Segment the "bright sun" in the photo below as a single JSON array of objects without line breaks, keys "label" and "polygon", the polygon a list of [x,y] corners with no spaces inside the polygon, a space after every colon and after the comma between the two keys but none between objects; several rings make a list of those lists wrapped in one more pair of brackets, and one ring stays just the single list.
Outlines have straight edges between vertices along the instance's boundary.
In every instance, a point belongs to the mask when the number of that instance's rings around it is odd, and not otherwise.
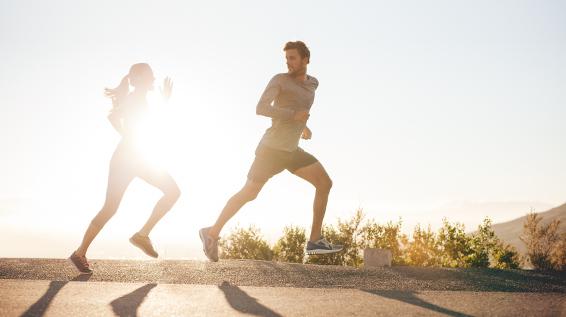
[{"label": "bright sun", "polygon": [[168,152],[167,146],[170,133],[171,125],[167,119],[168,112],[167,107],[162,101],[157,100],[152,102],[151,106],[144,117],[139,123],[137,127],[137,134],[136,145],[142,158],[154,168],[165,168],[167,164]]}]

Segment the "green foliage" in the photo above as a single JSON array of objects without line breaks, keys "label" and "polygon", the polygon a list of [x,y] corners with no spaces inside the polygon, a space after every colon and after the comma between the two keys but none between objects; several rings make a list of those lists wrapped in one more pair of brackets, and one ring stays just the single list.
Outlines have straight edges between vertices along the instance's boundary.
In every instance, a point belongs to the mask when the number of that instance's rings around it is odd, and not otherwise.
[{"label": "green foliage", "polygon": [[478,225],[478,230],[470,236],[470,246],[471,252],[466,259],[467,264],[472,267],[489,267],[490,263],[490,256],[499,242],[499,240],[496,236],[491,226],[491,221],[489,218],[485,218],[482,224]]},{"label": "green foliage", "polygon": [[273,253],[270,247],[261,234],[260,230],[254,226],[250,226],[248,229],[240,228],[236,228],[228,237],[224,238],[219,241],[220,253],[220,258],[225,259],[244,259],[267,260],[271,260],[273,256]]},{"label": "green foliage", "polygon": [[365,216],[360,208],[350,219],[343,220],[339,219],[336,227],[329,225],[325,225],[323,229],[323,235],[330,243],[343,245],[344,249],[342,252],[324,255],[317,255],[309,256],[306,262],[311,264],[340,265],[358,267],[363,266],[363,248],[380,248],[392,250],[393,264],[404,264],[403,248],[407,243],[407,237],[401,233],[401,221],[396,223],[390,222],[384,225],[377,224],[373,219],[364,221]]},{"label": "green foliage", "polygon": [[411,265],[426,266],[469,267],[487,267],[491,266],[497,268],[518,268],[520,265],[520,258],[516,250],[508,245],[503,245],[497,237],[492,227],[490,218],[486,218],[478,227],[477,231],[471,234],[466,234],[464,225],[456,223],[451,225],[445,218],[443,222],[443,227],[439,230],[438,235],[431,231],[430,226],[426,231],[418,225],[414,228],[413,239],[409,244],[405,252],[407,263]]},{"label": "green foliage", "polygon": [[401,233],[401,227],[402,223],[400,219],[397,223],[389,222],[385,225],[381,225],[377,223],[371,218],[360,230],[361,240],[359,244],[362,248],[377,248],[390,250],[392,254],[392,264],[398,265],[405,264],[405,259],[403,255],[403,250],[402,248],[408,244],[407,236]]},{"label": "green foliage", "polygon": [[421,266],[438,266],[441,264],[440,255],[440,248],[437,236],[431,229],[429,224],[427,230],[422,229],[420,225],[418,225],[414,228],[412,240],[409,242],[405,253],[406,262],[408,265]]},{"label": "green foliage", "polygon": [[[337,225],[325,225],[322,230],[322,234],[330,243],[344,245],[344,250],[335,254],[305,256],[306,229],[296,226],[285,227],[283,236],[275,243],[272,250],[257,228],[251,225],[248,229],[237,228],[227,237],[219,241],[221,249],[220,257],[224,259],[241,259],[274,260],[287,262],[360,267],[363,263],[363,248],[378,248],[392,250],[393,264],[400,265],[459,267],[492,267],[500,269],[518,269],[523,261],[516,249],[500,241],[493,230],[490,219],[486,218],[474,233],[466,235],[464,225],[459,223],[450,223],[447,219],[443,219],[443,225],[436,234],[429,226],[426,230],[419,225],[414,228],[412,239],[401,233],[402,221],[379,224],[372,219],[366,221],[364,214],[360,208],[350,219],[338,219]],[[560,221],[556,220],[545,226],[540,224],[541,218],[536,214],[530,213],[524,225],[524,232],[521,238],[527,245],[527,259],[537,269],[547,269],[566,270],[566,233],[559,235],[558,228]]]},{"label": "green foliage", "polygon": [[552,251],[551,254],[551,260],[553,264],[554,269],[563,271],[566,270],[566,233],[562,233],[560,240],[555,246]]},{"label": "green foliage", "polygon": [[305,248],[306,240],[305,229],[297,226],[286,226],[284,230],[283,236],[277,241],[273,248],[274,260],[284,262],[303,263],[305,255]]},{"label": "green foliage", "polygon": [[504,244],[500,242],[494,247],[492,255],[493,255],[493,267],[500,269],[518,269],[521,265],[521,258],[516,249],[508,244]]},{"label": "green foliage", "polygon": [[562,241],[565,239],[559,235],[558,230],[560,223],[557,219],[546,225],[540,223],[542,219],[537,213],[530,212],[524,224],[524,230],[521,239],[527,246],[527,259],[535,269],[545,270],[558,269],[562,269],[564,257],[563,246]]},{"label": "green foliage", "polygon": [[338,220],[337,228],[335,228],[331,225],[324,225],[322,232],[323,236],[332,244],[339,244],[344,246],[344,250],[337,253],[322,255],[313,255],[309,256],[306,262],[312,264],[337,265],[342,265],[358,267],[363,263],[363,258],[361,254],[360,228],[362,222],[365,217],[361,209],[358,209],[352,218],[348,220]]},{"label": "green foliage", "polygon": [[450,224],[446,218],[442,220],[444,225],[440,228],[438,236],[438,241],[440,253],[440,262],[443,267],[469,267],[468,258],[472,253],[471,239],[465,232],[465,228],[463,224],[458,223]]}]

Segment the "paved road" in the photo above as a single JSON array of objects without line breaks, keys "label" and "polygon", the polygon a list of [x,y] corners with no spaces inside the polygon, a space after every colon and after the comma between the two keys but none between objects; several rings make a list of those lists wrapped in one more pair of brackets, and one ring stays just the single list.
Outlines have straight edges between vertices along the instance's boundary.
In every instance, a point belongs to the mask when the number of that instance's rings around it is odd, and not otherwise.
[{"label": "paved road", "polygon": [[[371,290],[405,290],[410,291],[433,290],[442,291],[447,290],[525,292],[566,292],[566,273],[558,274],[545,274],[531,271],[511,270],[475,269],[426,268],[403,266],[367,270],[336,266],[308,265],[263,261],[239,260],[231,260],[214,263],[195,261],[149,260],[145,261],[127,260],[92,260],[95,272],[89,281],[136,282],[153,283],[219,285],[224,281],[240,286],[291,287],[306,288],[351,288]],[[0,279],[16,279],[69,281],[78,275],[75,269],[66,259],[0,259]]]},{"label": "paved road", "polygon": [[250,315],[255,316],[382,316],[417,315],[467,316],[566,316],[566,279],[564,275],[520,271],[432,269],[399,267],[365,270],[340,267],[275,263],[259,261],[222,261],[216,264],[194,261],[118,261],[104,260],[96,261],[95,272],[92,276],[78,275],[66,261],[50,259],[0,259],[0,316],[79,316],[200,316]]}]

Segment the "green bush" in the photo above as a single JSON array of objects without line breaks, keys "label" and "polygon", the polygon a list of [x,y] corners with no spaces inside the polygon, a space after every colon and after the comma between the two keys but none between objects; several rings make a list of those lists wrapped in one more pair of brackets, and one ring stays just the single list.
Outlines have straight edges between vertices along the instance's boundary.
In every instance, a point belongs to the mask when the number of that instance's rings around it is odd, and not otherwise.
[{"label": "green bush", "polygon": [[494,232],[491,226],[491,221],[489,218],[485,218],[482,224],[478,225],[478,230],[470,235],[470,252],[466,259],[467,264],[472,267],[490,267],[490,259],[496,246],[498,245],[499,241]]},{"label": "green bush", "polygon": [[466,235],[464,225],[460,223],[450,224],[445,217],[443,220],[443,226],[440,228],[438,236],[438,241],[440,253],[440,265],[446,267],[469,267],[468,257],[473,253],[470,236]]},{"label": "green bush", "polygon": [[516,249],[508,244],[498,243],[493,250],[493,267],[500,269],[516,269],[520,268],[522,260]]},{"label": "green bush", "polygon": [[393,258],[392,260],[393,264],[404,264],[403,248],[407,243],[407,237],[401,233],[401,221],[396,223],[390,222],[384,225],[378,224],[373,219],[365,221],[363,212],[360,208],[350,219],[343,220],[339,218],[337,226],[327,225],[323,227],[323,235],[330,243],[343,245],[344,249],[342,252],[324,255],[313,255],[309,256],[306,262],[311,264],[338,265],[358,267],[363,266],[363,250],[366,248],[382,248],[391,250]]},{"label": "green bush", "polygon": [[527,216],[524,226],[524,230],[521,239],[526,245],[527,249],[527,258],[531,265],[536,269],[542,270],[563,269],[564,252],[563,247],[565,238],[558,233],[560,221],[556,219],[545,226],[541,224],[542,218],[536,213],[531,212]]},{"label": "green bush", "polygon": [[364,215],[361,209],[356,211],[356,212],[352,218],[348,220],[338,220],[337,228],[335,228],[331,225],[324,225],[322,232],[323,236],[332,244],[339,244],[344,246],[344,250],[337,253],[322,255],[310,255],[305,263],[315,264],[334,265],[341,265],[358,267],[362,265],[363,261],[361,254],[361,247],[360,234],[361,224],[364,218]]},{"label": "green bush", "polygon": [[[283,235],[271,249],[257,228],[251,225],[248,229],[236,228],[228,237],[219,241],[221,250],[220,257],[224,259],[243,259],[272,260],[288,262],[359,267],[363,265],[363,248],[379,248],[392,250],[393,264],[399,265],[459,267],[492,267],[500,269],[518,269],[523,261],[516,249],[500,241],[493,230],[490,219],[486,218],[474,233],[466,234],[464,225],[459,223],[450,223],[447,219],[443,219],[443,225],[436,234],[429,226],[426,230],[419,225],[414,228],[411,240],[401,233],[402,221],[377,224],[374,219],[366,220],[363,212],[360,208],[350,219],[338,219],[337,225],[325,225],[322,230],[322,234],[330,243],[344,245],[344,250],[335,254],[305,256],[306,233],[305,229],[297,226],[285,226]],[[560,222],[556,220],[545,226],[540,224],[541,218],[536,214],[530,213],[524,225],[524,232],[521,238],[527,245],[527,259],[537,269],[550,270],[566,270],[566,233],[558,235],[558,227]]]},{"label": "green bush", "polygon": [[392,254],[392,264],[397,265],[405,264],[405,259],[403,249],[408,243],[407,236],[401,233],[401,227],[402,223],[400,219],[397,223],[390,222],[384,225],[380,225],[371,219],[360,229],[360,239],[361,237],[360,245],[362,248],[377,248],[390,250]]},{"label": "green bush", "polygon": [[554,269],[564,271],[562,270],[566,270],[566,233],[562,233],[560,240],[556,244],[551,253],[551,261],[553,264]]},{"label": "green bush", "polygon": [[405,260],[408,265],[419,266],[441,266],[440,249],[439,242],[436,234],[431,229],[429,224],[427,230],[422,229],[420,225],[418,225],[414,228],[412,240],[408,244],[405,254]]},{"label": "green bush", "polygon": [[273,250],[274,260],[284,262],[303,263],[305,255],[305,248],[306,240],[305,229],[297,226],[286,226],[284,230],[283,236],[278,240],[274,246]]},{"label": "green bush", "polygon": [[225,259],[244,259],[267,260],[272,260],[273,253],[270,247],[261,234],[260,230],[253,225],[246,229],[237,227],[228,237],[219,240],[220,253],[220,258]]}]

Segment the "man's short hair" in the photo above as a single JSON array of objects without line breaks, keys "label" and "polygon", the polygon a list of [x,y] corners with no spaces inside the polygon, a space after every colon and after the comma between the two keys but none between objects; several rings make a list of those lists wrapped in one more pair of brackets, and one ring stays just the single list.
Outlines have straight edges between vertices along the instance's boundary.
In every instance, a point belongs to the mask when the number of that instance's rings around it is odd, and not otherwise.
[{"label": "man's short hair", "polygon": [[310,51],[304,42],[300,41],[291,41],[286,43],[284,49],[282,50],[286,51],[290,49],[296,49],[301,57],[302,58],[303,58],[307,57],[310,63]]}]

